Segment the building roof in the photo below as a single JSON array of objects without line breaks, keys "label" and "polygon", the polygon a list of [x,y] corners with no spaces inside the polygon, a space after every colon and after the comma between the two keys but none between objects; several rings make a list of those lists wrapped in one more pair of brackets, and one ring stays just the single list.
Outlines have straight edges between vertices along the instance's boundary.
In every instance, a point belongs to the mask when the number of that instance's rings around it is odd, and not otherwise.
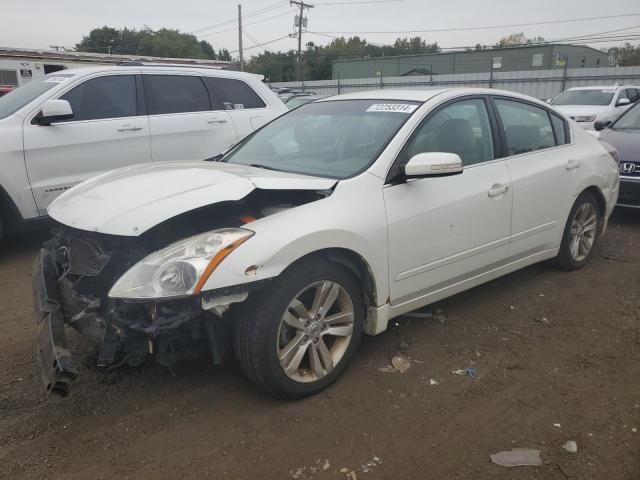
[{"label": "building roof", "polygon": [[410,54],[399,55],[381,56],[366,58],[345,59],[339,60],[333,60],[332,63],[350,62],[387,59],[412,57],[433,56],[443,56],[455,54],[477,54],[489,52],[498,52],[510,50],[518,50],[535,48],[564,47],[587,48],[603,55],[607,55],[607,53],[585,45],[578,45],[558,43],[538,43],[540,44],[523,45],[517,46],[493,48],[494,47],[477,50],[454,50],[446,52],[441,52]]}]

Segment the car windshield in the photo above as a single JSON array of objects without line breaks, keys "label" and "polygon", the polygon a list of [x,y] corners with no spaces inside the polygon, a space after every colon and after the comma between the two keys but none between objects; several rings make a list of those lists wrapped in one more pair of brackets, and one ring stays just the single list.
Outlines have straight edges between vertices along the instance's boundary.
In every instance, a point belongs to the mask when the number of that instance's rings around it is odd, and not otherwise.
[{"label": "car windshield", "polygon": [[615,91],[608,89],[585,89],[583,90],[568,90],[559,95],[552,103],[554,105],[585,105],[602,106],[609,105],[613,98]]},{"label": "car windshield", "polygon": [[0,119],[5,118],[12,114],[58,84],[67,80],[73,76],[73,74],[64,74],[56,73],[41,79],[34,80],[8,93],[0,98]]},{"label": "car windshield", "polygon": [[640,102],[626,112],[615,122],[611,128],[617,130],[640,130],[640,111]]},{"label": "car windshield", "polygon": [[350,177],[362,171],[372,164],[386,145],[419,105],[415,102],[384,100],[337,100],[306,104],[273,121],[242,142],[222,160],[228,162],[255,166],[275,170],[341,179]]}]

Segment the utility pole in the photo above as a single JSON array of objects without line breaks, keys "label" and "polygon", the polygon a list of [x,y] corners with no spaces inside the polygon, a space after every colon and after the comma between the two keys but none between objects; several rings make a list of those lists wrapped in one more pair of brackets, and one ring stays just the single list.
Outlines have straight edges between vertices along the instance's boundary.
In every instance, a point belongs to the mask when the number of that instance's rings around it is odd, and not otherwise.
[{"label": "utility pole", "polygon": [[244,71],[243,45],[242,40],[243,42],[242,25],[242,17],[241,6],[242,5],[238,4],[238,17],[239,39],[239,51],[240,67],[240,71]]},{"label": "utility pole", "polygon": [[290,0],[290,5],[294,5],[298,6],[300,12],[297,19],[298,35],[297,33],[298,41],[297,66],[297,75],[298,81],[302,80],[302,33],[303,26],[307,27],[306,26],[307,20],[304,16],[304,9],[314,8],[314,6],[309,4],[304,3],[304,1]]}]

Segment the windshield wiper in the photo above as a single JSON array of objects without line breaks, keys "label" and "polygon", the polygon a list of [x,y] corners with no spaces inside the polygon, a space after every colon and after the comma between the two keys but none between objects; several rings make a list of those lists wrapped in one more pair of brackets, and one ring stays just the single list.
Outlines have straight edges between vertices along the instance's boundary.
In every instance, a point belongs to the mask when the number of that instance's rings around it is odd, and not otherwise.
[{"label": "windshield wiper", "polygon": [[275,168],[259,164],[250,164],[247,166],[258,168],[274,171],[278,171],[280,172],[283,170],[279,170]]}]

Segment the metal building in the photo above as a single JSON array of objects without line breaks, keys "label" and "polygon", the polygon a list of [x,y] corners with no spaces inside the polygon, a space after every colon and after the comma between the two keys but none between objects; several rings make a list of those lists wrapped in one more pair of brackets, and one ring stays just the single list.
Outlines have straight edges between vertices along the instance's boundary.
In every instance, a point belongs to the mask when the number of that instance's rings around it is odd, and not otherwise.
[{"label": "metal building", "polygon": [[353,60],[340,60],[332,62],[332,79],[338,79],[409,76],[414,75],[444,75],[468,73],[523,71],[591,67],[610,67],[608,54],[590,47],[564,44],[542,44],[530,46],[449,52],[445,53],[392,56]]}]

